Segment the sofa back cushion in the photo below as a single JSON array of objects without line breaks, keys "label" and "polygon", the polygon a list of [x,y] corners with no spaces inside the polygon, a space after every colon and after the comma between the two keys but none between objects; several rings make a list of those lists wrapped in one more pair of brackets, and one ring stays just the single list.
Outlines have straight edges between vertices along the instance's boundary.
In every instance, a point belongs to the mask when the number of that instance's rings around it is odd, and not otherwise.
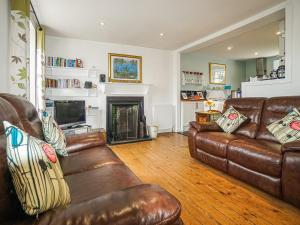
[{"label": "sofa back cushion", "polygon": [[283,118],[284,117],[291,111],[295,108],[299,111],[300,109],[300,96],[287,96],[285,97],[274,97],[266,100],[265,103],[263,111],[262,116],[261,124],[256,138],[259,139],[265,140],[272,141],[279,143],[279,142],[274,136],[274,135],[269,132],[266,127],[272,123]]},{"label": "sofa back cushion", "polygon": [[9,219],[16,218],[21,215],[22,215],[22,211],[21,206],[19,202],[15,193],[11,177],[8,169],[6,155],[6,138],[3,123],[4,120],[9,121],[16,126],[24,130],[24,128],[18,115],[13,106],[9,102],[4,99],[0,97],[0,224]]},{"label": "sofa back cushion", "polygon": [[244,115],[249,119],[237,129],[233,134],[240,135],[250,138],[255,138],[260,124],[262,111],[265,99],[266,98],[241,98],[239,99],[229,99],[225,101],[223,113],[231,106],[232,106],[239,112]]},{"label": "sofa back cushion", "polygon": [[28,101],[21,97],[5,93],[5,94],[0,93],[0,97],[8,101],[15,109],[19,117],[24,128],[24,131],[34,137],[38,138],[45,141],[42,128],[42,123],[39,117],[35,107]]}]

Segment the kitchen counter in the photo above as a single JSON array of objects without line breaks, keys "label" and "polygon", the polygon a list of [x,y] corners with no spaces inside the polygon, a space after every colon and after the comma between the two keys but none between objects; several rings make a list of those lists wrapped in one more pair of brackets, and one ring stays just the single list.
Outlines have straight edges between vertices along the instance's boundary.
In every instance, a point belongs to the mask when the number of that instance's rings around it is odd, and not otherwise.
[{"label": "kitchen counter", "polygon": [[182,102],[200,102],[205,101],[205,99],[181,99]]}]

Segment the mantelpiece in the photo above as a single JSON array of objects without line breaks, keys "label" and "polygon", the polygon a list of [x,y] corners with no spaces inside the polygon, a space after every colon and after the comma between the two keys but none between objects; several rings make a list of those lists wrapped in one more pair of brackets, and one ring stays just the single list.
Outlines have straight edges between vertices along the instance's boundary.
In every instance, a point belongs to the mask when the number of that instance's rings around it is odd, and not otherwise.
[{"label": "mantelpiece", "polygon": [[119,96],[123,96],[121,95],[128,96],[143,96],[147,95],[149,91],[151,86],[150,84],[138,83],[101,83],[99,86],[99,88],[102,93],[103,94],[109,96],[115,96],[113,95]]}]

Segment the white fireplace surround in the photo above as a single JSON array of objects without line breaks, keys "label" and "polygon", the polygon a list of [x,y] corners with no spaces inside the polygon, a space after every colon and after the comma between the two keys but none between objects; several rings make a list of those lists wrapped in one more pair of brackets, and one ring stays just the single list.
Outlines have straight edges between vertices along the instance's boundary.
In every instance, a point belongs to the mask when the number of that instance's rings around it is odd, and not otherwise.
[{"label": "white fireplace surround", "polygon": [[100,86],[101,93],[107,96],[144,96],[148,94],[151,84],[135,83],[101,83]]},{"label": "white fireplace surround", "polygon": [[150,96],[151,84],[137,83],[100,83],[99,87],[100,93],[101,94],[103,98],[102,99],[105,103],[101,105],[104,107],[102,119],[102,124],[106,127],[106,97],[111,96],[129,96],[127,97],[133,96],[137,96],[144,97],[144,113],[147,119],[147,124],[150,124],[152,121],[152,117],[150,108],[151,106],[151,100]]}]

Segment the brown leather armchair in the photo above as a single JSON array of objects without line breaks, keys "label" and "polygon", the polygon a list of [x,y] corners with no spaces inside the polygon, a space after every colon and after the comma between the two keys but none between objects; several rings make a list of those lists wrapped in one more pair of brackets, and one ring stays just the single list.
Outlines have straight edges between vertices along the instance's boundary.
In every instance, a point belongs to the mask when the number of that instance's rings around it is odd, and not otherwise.
[{"label": "brown leather armchair", "polygon": [[86,134],[71,136],[67,138],[67,149],[69,153],[68,157],[60,158],[60,163],[71,193],[71,204],[65,208],[56,208],[39,215],[38,218],[25,215],[14,191],[14,189],[7,166],[5,150],[6,148],[6,139],[2,121],[6,120],[24,130],[33,136],[44,139],[42,131],[41,122],[35,109],[29,102],[19,97],[8,94],[0,94],[0,224],[7,224],[22,225],[33,224],[42,225],[83,224],[90,225],[94,224],[109,225],[124,225],[163,224],[178,225],[183,224],[180,218],[181,206],[178,200],[169,193],[157,185],[145,184],[118,158],[106,144],[104,134],[98,132]]},{"label": "brown leather armchair", "polygon": [[232,134],[223,133],[216,123],[210,124],[198,124],[195,122],[191,122],[188,136],[189,148],[191,156],[247,183],[257,187],[270,194],[300,207],[300,141],[297,141],[281,145],[271,133],[266,128],[269,124],[282,118],[294,107],[300,109],[300,96],[295,96],[291,97],[276,97],[268,99],[262,98],[253,98],[231,99],[226,101],[224,107],[225,112],[230,105],[248,117],[248,120],[243,124]]}]

